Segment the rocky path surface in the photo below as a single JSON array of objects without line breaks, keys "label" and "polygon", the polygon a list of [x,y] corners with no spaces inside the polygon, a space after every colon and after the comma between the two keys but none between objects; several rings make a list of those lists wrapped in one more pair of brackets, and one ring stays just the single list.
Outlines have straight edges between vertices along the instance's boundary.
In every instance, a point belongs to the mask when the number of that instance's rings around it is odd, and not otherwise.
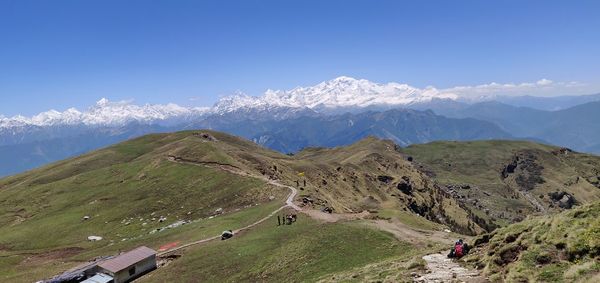
[{"label": "rocky path surface", "polygon": [[414,279],[414,282],[422,282],[426,283],[433,282],[437,283],[448,282],[488,282],[485,278],[480,275],[478,271],[465,268],[461,266],[455,261],[447,257],[447,255],[442,253],[438,253],[434,254],[430,254],[423,257],[427,264],[427,273]]}]

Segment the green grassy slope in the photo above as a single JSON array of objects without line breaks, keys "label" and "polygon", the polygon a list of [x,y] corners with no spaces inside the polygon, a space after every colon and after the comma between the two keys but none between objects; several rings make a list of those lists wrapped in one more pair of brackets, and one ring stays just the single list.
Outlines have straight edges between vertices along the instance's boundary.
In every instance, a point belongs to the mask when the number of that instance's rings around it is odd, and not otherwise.
[{"label": "green grassy slope", "polygon": [[485,235],[478,241],[482,243],[467,260],[472,263],[484,269],[493,281],[522,282],[598,282],[600,278],[600,201],[592,204],[583,206],[552,216],[533,218],[500,229],[489,235]]},{"label": "green grassy slope", "polygon": [[377,262],[391,258],[410,258],[418,253],[410,243],[400,242],[390,234],[350,223],[320,223],[302,216],[294,225],[277,227],[273,221],[268,221],[251,231],[226,241],[218,241],[191,248],[185,252],[184,256],[144,278],[141,282],[308,282],[312,282],[325,275],[363,266],[373,262]]},{"label": "green grassy slope", "polygon": [[[527,143],[498,142],[476,143],[437,143],[400,149],[391,142],[369,138],[347,147],[307,149],[292,157],[265,149],[249,141],[213,131],[189,131],[170,134],[149,135],[18,175],[0,180],[0,281],[28,282],[46,278],[98,256],[110,255],[142,245],[154,248],[173,242],[185,243],[213,236],[223,230],[240,228],[262,218],[282,205],[289,191],[269,184],[263,179],[273,179],[299,189],[298,202],[304,197],[312,199],[305,209],[332,207],[339,213],[370,211],[370,216],[404,223],[408,226],[439,231],[447,227],[456,232],[480,234],[491,221],[504,225],[513,219],[495,216],[501,211],[513,216],[532,207],[521,197],[516,197],[522,178],[529,180],[531,167],[519,168],[507,178],[500,178],[500,170],[518,154],[532,154],[535,164],[540,163],[543,181],[525,193],[535,195],[564,188],[582,202],[597,198],[597,157],[569,152],[554,152],[556,148]],[[297,225],[275,228],[274,221],[262,224],[231,241],[211,243],[186,250],[183,256],[147,278],[152,281],[168,280],[174,275],[215,280],[220,277],[225,280],[276,281],[285,278],[325,281],[330,275],[344,278],[389,279],[391,268],[407,269],[408,259],[426,251],[396,240],[390,235],[353,222],[324,223],[303,219]],[[461,183],[472,184],[465,198],[453,194],[444,186]],[[192,221],[178,228],[150,233],[179,220]],[[383,275],[368,274],[366,266],[379,263],[378,268]],[[482,207],[464,201],[474,198],[489,206]],[[103,240],[96,242],[86,241],[90,235],[102,236]],[[495,208],[490,214],[483,213],[486,207]],[[407,155],[413,156],[417,162],[407,161]],[[213,219],[217,209],[224,213]],[[386,262],[394,259],[404,264]]]},{"label": "green grassy slope", "polygon": [[[370,140],[345,148],[338,148],[313,156],[287,156],[262,148],[251,142],[228,135],[210,131],[189,131],[170,134],[152,135],[139,138],[25,173],[0,180],[0,273],[4,281],[25,282],[46,278],[98,256],[109,255],[141,245],[146,245],[156,249],[165,244],[175,242],[184,243],[212,236],[225,229],[236,229],[256,221],[283,204],[283,200],[289,192],[267,184],[259,179],[241,176],[236,173],[264,176],[294,186],[296,181],[308,181],[300,187],[302,194],[316,199],[315,209],[331,205],[341,212],[358,212],[369,208],[390,211],[402,208],[401,219],[409,219],[414,223],[426,223],[406,207],[412,202],[431,211],[422,211],[431,219],[442,222],[446,219],[436,219],[438,204],[450,206],[453,201],[435,193],[435,189],[424,176],[402,160],[389,142]],[[332,234],[346,235],[349,243],[370,243],[363,247],[365,253],[372,249],[379,256],[395,255],[393,251],[377,250],[377,241],[392,242],[389,237],[370,229],[334,224],[323,226],[315,222],[308,226],[298,225],[298,229],[304,228],[299,235],[307,236],[318,229],[324,232],[311,241],[324,241]],[[383,183],[376,176],[387,174],[399,181],[402,176],[410,176],[415,189],[411,196],[399,196],[395,182]],[[194,221],[186,226],[154,233],[150,232],[180,220]],[[324,272],[336,272],[374,260],[373,255],[350,265],[342,264]],[[326,254],[304,258],[306,264],[314,264],[322,260],[328,261],[333,254]],[[457,220],[466,216],[458,210],[446,218]],[[208,219],[220,207],[225,214],[213,219]],[[88,242],[87,236],[103,236],[100,242]],[[306,172],[304,177],[298,178],[298,172]],[[258,233],[258,237],[276,237]],[[331,249],[340,242],[330,242]],[[324,188],[325,178],[331,183]],[[157,220],[163,217],[168,219],[162,223]]]},{"label": "green grassy slope", "polygon": [[[109,255],[144,243],[156,248],[171,240],[185,241],[214,235],[226,228],[237,228],[263,217],[281,205],[289,192],[266,184],[258,179],[243,177],[214,168],[171,162],[166,158],[174,145],[191,148],[204,141],[188,133],[147,136],[6,179],[0,180],[0,273],[4,278],[19,281],[29,281],[49,276],[67,267],[100,255]],[[206,219],[174,230],[184,233],[173,237],[171,231],[149,234],[153,230],[181,220],[195,220]],[[213,148],[196,149],[198,154],[215,155],[224,155],[222,150]],[[206,221],[220,207],[226,215],[231,215],[235,221],[229,221],[224,216]],[[101,236],[104,240],[97,242],[87,242],[87,237],[92,235]],[[193,235],[185,235],[184,231],[196,227]],[[250,206],[262,204],[259,209],[249,212]],[[168,219],[162,223],[158,221],[161,216]],[[90,220],[83,220],[83,216],[90,216]]]}]

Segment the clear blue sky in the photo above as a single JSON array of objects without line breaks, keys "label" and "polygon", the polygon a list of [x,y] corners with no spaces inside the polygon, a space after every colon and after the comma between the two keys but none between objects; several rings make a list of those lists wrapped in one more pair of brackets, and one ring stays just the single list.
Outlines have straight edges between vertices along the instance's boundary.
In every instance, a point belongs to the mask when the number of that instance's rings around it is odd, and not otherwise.
[{"label": "clear blue sky", "polygon": [[495,82],[525,82],[546,78],[556,81],[578,81],[598,86],[600,78],[600,1],[371,1],[284,1],[174,1],[92,0],[54,1],[0,0],[0,114],[7,116],[18,114],[30,115],[51,108],[62,110],[72,106],[82,110],[102,97],[117,100],[134,99],[138,104],[174,102],[183,105],[211,105],[218,97],[239,90],[256,96],[268,88],[287,89],[300,85],[310,85],[342,75],[364,78],[378,82],[398,81],[420,87],[433,85],[439,88]]}]

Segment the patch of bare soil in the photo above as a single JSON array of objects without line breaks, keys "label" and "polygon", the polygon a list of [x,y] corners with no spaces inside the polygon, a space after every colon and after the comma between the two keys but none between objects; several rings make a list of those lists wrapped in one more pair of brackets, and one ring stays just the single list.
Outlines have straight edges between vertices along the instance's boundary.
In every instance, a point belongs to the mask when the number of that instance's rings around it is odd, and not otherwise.
[{"label": "patch of bare soil", "polygon": [[416,229],[396,220],[392,221],[384,220],[374,220],[366,223],[375,228],[392,233],[397,239],[409,242],[422,247],[427,245],[427,242],[436,242],[451,245],[455,242],[450,233],[442,231]]},{"label": "patch of bare soil", "polygon": [[320,211],[321,210],[302,208],[301,212],[314,219],[319,220],[326,222],[332,222],[344,221],[349,220],[364,219],[368,218],[370,214],[367,210],[360,213],[328,213]]}]

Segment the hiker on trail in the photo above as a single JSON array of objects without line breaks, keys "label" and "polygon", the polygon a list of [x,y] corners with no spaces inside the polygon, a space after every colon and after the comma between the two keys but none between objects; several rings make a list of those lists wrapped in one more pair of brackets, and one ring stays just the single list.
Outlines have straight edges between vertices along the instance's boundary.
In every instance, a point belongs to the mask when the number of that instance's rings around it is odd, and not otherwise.
[{"label": "hiker on trail", "polygon": [[459,239],[455,244],[448,255],[449,258],[460,258],[468,253],[469,249],[469,248],[468,244],[464,243],[462,239]]}]

